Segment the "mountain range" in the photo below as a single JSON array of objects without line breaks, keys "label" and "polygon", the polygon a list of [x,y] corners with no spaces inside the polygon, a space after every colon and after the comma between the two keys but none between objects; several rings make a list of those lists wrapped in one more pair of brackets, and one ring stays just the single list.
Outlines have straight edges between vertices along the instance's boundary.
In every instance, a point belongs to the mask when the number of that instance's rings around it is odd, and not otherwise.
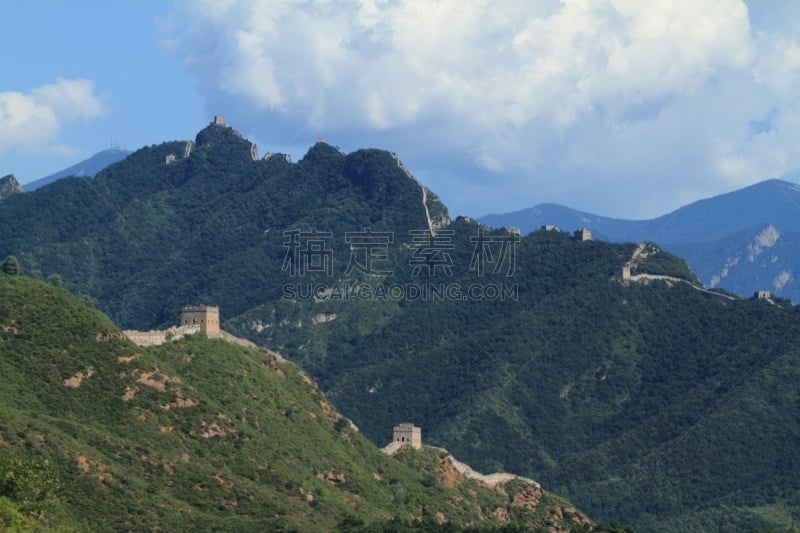
[{"label": "mountain range", "polygon": [[[329,399],[374,443],[385,444],[391,437],[389,421],[411,421],[425,428],[426,442],[444,447],[482,471],[509,471],[538,480],[548,490],[563,495],[597,521],[617,520],[645,531],[735,531],[790,527],[800,510],[800,405],[796,384],[800,376],[800,322],[792,302],[774,295],[743,299],[724,290],[706,288],[681,259],[652,243],[584,241],[558,231],[537,230],[526,235],[488,227],[463,216],[450,221],[446,207],[408,172],[395,154],[372,148],[346,153],[320,140],[296,163],[277,153],[259,159],[253,145],[231,128],[212,123],[191,141],[174,141],[144,148],[90,178],[65,178],[31,193],[11,195],[0,203],[0,257],[13,256],[24,271],[65,287],[127,329],[145,330],[173,326],[183,304],[218,304],[225,330],[282,354],[309,373]],[[240,384],[229,379],[230,394],[239,394]]]},{"label": "mountain range", "polygon": [[[800,289],[795,266],[800,260],[800,204],[800,185],[787,181],[772,179],[739,190],[698,201],[656,218],[647,220],[629,220],[606,217],[555,204],[540,204],[535,207],[504,214],[492,214],[480,217],[479,221],[494,227],[519,227],[525,234],[548,224],[567,230],[585,227],[593,232],[595,238],[618,242],[633,242],[650,241],[687,260],[690,267],[707,287],[720,287],[745,297],[759,290],[766,290],[800,303]],[[76,176],[91,177],[104,168],[127,157],[131,151],[114,148],[99,152],[92,157],[73,166],[25,185],[25,191],[31,191],[65,177]],[[19,189],[10,187],[7,193],[0,192],[0,198]]]},{"label": "mountain range", "polygon": [[724,288],[745,297],[759,290],[766,290],[800,303],[800,284],[796,278],[796,266],[800,260],[800,249],[796,246],[800,229],[800,184],[774,179],[761,182],[729,193],[698,201],[654,219],[646,220],[627,220],[604,217],[554,204],[542,204],[535,207],[505,214],[495,214],[482,217],[480,221],[494,227],[515,226],[527,233],[549,223],[568,230],[585,227],[591,230],[595,238],[616,242],[653,242],[687,260],[690,267],[707,286]]},{"label": "mountain range", "polygon": [[111,148],[98,152],[91,157],[65,169],[44,177],[29,182],[24,185],[24,189],[29,192],[63,178],[72,176],[83,177],[92,177],[101,170],[110,165],[126,158],[132,152],[119,148]]}]

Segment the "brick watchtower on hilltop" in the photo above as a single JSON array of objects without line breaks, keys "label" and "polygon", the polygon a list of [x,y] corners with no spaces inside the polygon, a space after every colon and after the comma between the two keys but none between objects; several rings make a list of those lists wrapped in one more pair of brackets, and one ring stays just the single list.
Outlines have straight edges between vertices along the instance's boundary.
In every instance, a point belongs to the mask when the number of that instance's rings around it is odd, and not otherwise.
[{"label": "brick watchtower on hilltop", "polygon": [[586,228],[580,228],[573,233],[574,240],[581,241],[592,241],[592,235],[590,230]]},{"label": "brick watchtower on hilltop", "polygon": [[199,326],[201,332],[210,338],[215,338],[220,336],[219,314],[219,307],[213,306],[186,306],[182,308],[180,323],[181,326]]},{"label": "brick watchtower on hilltop", "polygon": [[401,423],[393,428],[393,442],[403,445],[409,445],[416,449],[422,449],[421,428],[413,425],[412,423]]}]

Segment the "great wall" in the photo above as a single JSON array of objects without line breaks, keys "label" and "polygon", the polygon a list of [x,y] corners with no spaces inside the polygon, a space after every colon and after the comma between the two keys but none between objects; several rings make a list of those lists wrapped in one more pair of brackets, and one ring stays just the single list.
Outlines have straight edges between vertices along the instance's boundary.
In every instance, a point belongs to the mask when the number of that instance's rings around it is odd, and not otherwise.
[{"label": "great wall", "polygon": [[210,306],[184,306],[181,312],[180,325],[161,330],[140,331],[136,330],[124,330],[123,332],[126,337],[139,346],[154,346],[163,344],[167,342],[177,340],[190,335],[201,333],[210,338],[219,339],[246,347],[257,347],[254,343],[248,340],[239,338],[221,329],[219,323],[219,308]]}]

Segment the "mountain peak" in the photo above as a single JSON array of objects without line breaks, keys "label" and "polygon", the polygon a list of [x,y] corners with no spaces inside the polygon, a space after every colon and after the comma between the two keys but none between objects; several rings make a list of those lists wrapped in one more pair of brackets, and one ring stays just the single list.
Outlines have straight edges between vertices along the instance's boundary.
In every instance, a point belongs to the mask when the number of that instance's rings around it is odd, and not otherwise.
[{"label": "mountain peak", "polygon": [[334,160],[339,159],[344,160],[345,155],[339,148],[327,143],[324,139],[319,138],[314,145],[311,146],[300,161],[302,163],[313,163],[330,159]]},{"label": "mountain peak", "polygon": [[0,179],[0,201],[14,194],[23,192],[23,188],[12,173],[1,178]]},{"label": "mountain peak", "polygon": [[93,177],[99,172],[111,164],[124,160],[132,152],[118,147],[105,149],[95,154],[89,158],[63,170],[31,182],[27,183],[25,187],[26,191],[30,192],[63,178],[70,176],[89,177]]}]

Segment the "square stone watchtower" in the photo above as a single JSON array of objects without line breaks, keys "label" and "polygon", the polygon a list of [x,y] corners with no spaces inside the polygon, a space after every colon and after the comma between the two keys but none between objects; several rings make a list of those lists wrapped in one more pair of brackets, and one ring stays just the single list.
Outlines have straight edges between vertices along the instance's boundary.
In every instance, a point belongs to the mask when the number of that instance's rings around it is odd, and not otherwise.
[{"label": "square stone watchtower", "polygon": [[422,449],[421,428],[413,425],[412,423],[403,423],[393,427],[393,442],[409,445],[416,449]]},{"label": "square stone watchtower", "polygon": [[626,281],[631,279],[631,266],[625,265],[615,272],[615,278],[619,280]]},{"label": "square stone watchtower", "polygon": [[586,228],[580,228],[573,233],[573,238],[578,241],[592,241],[592,235],[590,230]]},{"label": "square stone watchtower", "polygon": [[194,325],[199,326],[201,332],[210,338],[215,338],[220,336],[219,314],[219,307],[213,306],[186,306],[182,308],[180,323],[181,326],[189,326]]}]

